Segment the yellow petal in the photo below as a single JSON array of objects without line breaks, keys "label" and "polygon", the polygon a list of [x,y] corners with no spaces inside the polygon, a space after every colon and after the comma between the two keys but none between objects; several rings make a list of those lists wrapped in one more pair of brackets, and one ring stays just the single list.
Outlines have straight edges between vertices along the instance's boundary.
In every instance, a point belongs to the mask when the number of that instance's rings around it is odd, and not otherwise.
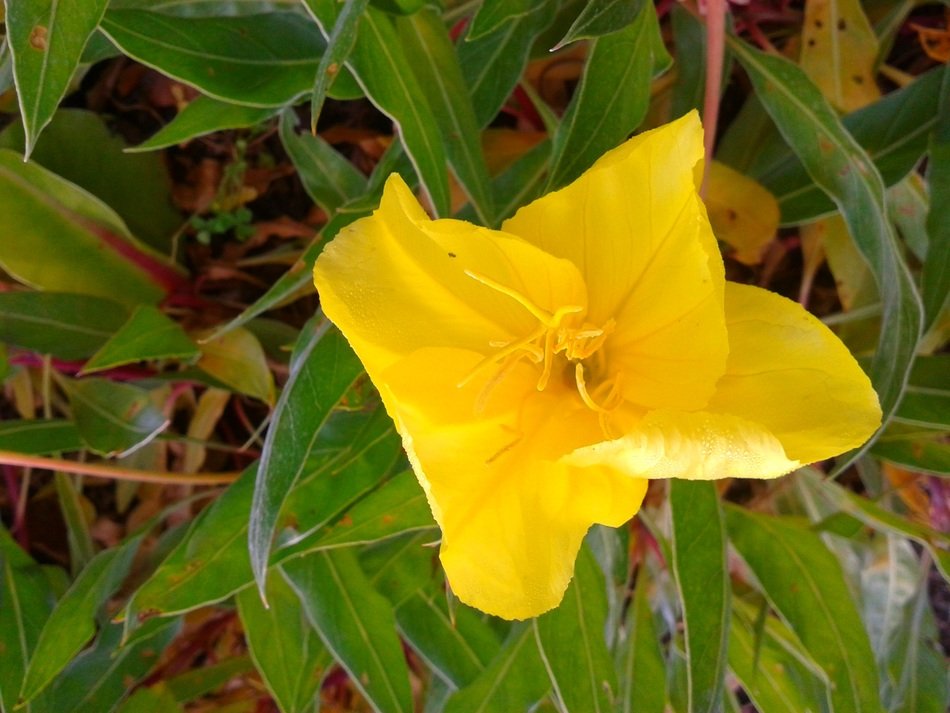
[{"label": "yellow petal", "polygon": [[704,412],[688,412],[660,410],[650,413],[621,438],[578,449],[564,459],[575,465],[607,464],[635,478],[675,478],[706,480],[730,477],[753,478],[774,478],[794,470],[801,464],[787,457],[780,442],[764,427],[737,416]]},{"label": "yellow petal", "polygon": [[566,260],[554,258],[521,239],[458,221],[431,221],[398,175],[393,175],[387,182],[379,210],[347,227],[325,248],[314,267],[314,278],[325,313],[345,334],[373,378],[399,358],[421,347],[450,346],[486,354],[494,349],[489,344],[523,338],[538,322],[518,300],[485,284],[485,280],[509,287],[538,308],[552,310],[565,304],[586,305],[585,288],[576,268]]},{"label": "yellow petal", "polygon": [[618,526],[638,510],[646,489],[645,481],[633,479],[599,463],[587,468],[561,462],[562,455],[602,437],[598,419],[565,385],[553,384],[543,392],[536,391],[536,368],[518,364],[499,379],[485,375],[458,388],[457,384],[479,362],[480,354],[450,349],[422,349],[388,369],[377,384],[403,438],[404,445],[442,531],[441,559],[453,591],[465,603],[509,620],[533,617],[557,606],[571,578],[574,561],[583,536],[594,522]]},{"label": "yellow petal", "polygon": [[719,413],[738,414],[767,428],[783,445],[788,457],[804,464],[832,457],[864,443],[880,425],[881,412],[877,397],[867,377],[843,343],[824,325],[799,305],[783,297],[755,287],[726,283],[726,314],[730,345],[727,369],[708,408]]},{"label": "yellow petal", "polygon": [[601,325],[612,319],[617,323],[610,339],[611,358],[618,358],[632,379],[624,384],[625,397],[647,408],[667,407],[693,409],[704,406],[724,368],[727,342],[722,310],[723,264],[703,206],[696,193],[696,177],[702,169],[702,129],[694,112],[662,128],[643,133],[602,157],[573,184],[534,201],[504,223],[503,229],[528,240],[550,254],[568,259],[579,267],[588,289],[588,323]]}]

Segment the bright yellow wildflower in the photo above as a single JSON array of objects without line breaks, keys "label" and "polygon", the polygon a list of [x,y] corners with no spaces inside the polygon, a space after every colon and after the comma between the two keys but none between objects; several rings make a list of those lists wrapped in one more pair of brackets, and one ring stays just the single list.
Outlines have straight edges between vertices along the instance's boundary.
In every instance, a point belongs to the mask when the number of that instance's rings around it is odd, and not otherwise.
[{"label": "bright yellow wildflower", "polygon": [[378,211],[341,232],[316,262],[315,279],[325,313],[340,327],[363,362],[397,428],[442,532],[441,559],[453,590],[463,602],[506,619],[528,618],[557,606],[569,582],[581,540],[593,522],[617,527],[637,513],[650,478],[772,478],[860,445],[880,423],[880,408],[870,383],[842,342],[797,304],[759,288],[727,282],[718,248],[696,189],[702,169],[702,130],[695,112],[660,129],[641,134],[607,154],[575,182],[524,207],[497,231],[454,220],[430,220],[399,176],[390,177]]}]

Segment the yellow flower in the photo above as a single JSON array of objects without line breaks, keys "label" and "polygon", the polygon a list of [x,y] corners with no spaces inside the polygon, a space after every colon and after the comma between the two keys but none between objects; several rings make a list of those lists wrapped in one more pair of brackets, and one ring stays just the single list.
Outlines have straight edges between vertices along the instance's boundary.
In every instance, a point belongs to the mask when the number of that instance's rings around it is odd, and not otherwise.
[{"label": "yellow flower", "polygon": [[702,130],[695,112],[662,128],[639,135],[604,156],[577,181],[522,208],[497,231],[454,220],[430,220],[399,176],[390,177],[378,211],[341,232],[317,260],[314,277],[326,315],[339,326],[364,364],[396,426],[443,535],[440,554],[451,588],[464,603],[508,619],[529,618],[557,606],[569,582],[581,540],[593,522],[617,527],[637,513],[650,478],[772,478],[862,444],[880,424],[880,409],[872,386],[844,345],[823,325],[794,302],[761,289],[725,281],[723,263],[696,188],[702,169]]}]

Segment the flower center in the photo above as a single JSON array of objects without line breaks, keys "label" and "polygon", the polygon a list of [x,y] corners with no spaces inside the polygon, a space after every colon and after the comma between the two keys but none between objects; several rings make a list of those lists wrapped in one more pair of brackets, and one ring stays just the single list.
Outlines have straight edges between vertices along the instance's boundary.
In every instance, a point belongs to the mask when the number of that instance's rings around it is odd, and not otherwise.
[{"label": "flower center", "polygon": [[582,402],[589,408],[601,414],[602,427],[607,431],[606,415],[622,404],[621,372],[610,373],[602,346],[616,325],[612,318],[600,327],[582,321],[583,305],[564,305],[552,313],[537,306],[526,296],[485,276],[466,270],[466,275],[484,285],[515,300],[538,320],[538,326],[522,339],[489,344],[498,351],[486,357],[457,384],[460,388],[487,371],[494,370],[476,401],[476,409],[482,411],[491,391],[516,364],[524,359],[541,367],[536,389],[543,392],[548,386],[555,371],[561,373],[568,384],[573,383]]}]

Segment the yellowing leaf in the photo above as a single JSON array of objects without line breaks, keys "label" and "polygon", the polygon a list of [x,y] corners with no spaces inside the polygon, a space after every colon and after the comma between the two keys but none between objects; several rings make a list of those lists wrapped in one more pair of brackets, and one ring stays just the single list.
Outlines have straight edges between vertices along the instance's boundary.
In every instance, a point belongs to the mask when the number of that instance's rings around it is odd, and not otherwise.
[{"label": "yellowing leaf", "polygon": [[800,65],[825,96],[839,111],[848,112],[861,108],[879,98],[880,92],[875,82],[875,63],[878,50],[877,38],[858,0],[807,0],[806,5]]},{"label": "yellowing leaf", "polygon": [[874,279],[866,263],[857,250],[840,215],[837,215],[803,226],[801,232],[803,243],[817,242],[823,247],[828,264],[836,282],[839,298],[845,311],[876,302],[878,298]]},{"label": "yellowing leaf", "polygon": [[272,406],[275,398],[275,388],[272,375],[267,365],[265,355],[261,344],[251,332],[242,328],[237,328],[202,344],[202,355],[196,365],[226,385],[241,393],[260,399]]},{"label": "yellowing leaf", "polygon": [[714,161],[709,164],[705,201],[710,221],[716,237],[734,249],[733,258],[745,264],[752,265],[760,262],[764,248],[775,237],[780,217],[780,209],[774,196],[756,181],[721,163]]}]

